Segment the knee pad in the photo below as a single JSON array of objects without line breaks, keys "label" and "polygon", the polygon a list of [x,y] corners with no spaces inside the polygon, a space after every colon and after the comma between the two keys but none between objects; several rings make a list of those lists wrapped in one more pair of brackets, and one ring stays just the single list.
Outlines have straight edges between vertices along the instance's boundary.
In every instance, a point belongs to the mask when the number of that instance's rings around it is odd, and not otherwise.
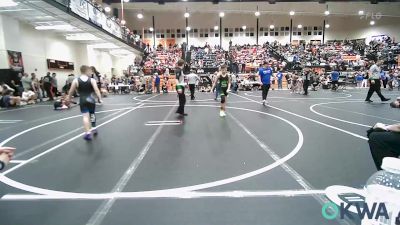
[{"label": "knee pad", "polygon": [[225,103],[226,99],[226,96],[225,95],[221,95],[221,103]]},{"label": "knee pad", "polygon": [[92,126],[95,126],[96,124],[96,117],[94,113],[91,113],[90,116],[90,120],[92,124]]}]

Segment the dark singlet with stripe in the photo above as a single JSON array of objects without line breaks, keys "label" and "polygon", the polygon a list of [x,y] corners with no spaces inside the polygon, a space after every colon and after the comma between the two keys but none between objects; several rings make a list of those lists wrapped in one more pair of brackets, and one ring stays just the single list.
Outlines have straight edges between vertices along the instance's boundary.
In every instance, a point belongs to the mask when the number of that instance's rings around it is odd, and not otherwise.
[{"label": "dark singlet with stripe", "polygon": [[228,74],[224,74],[226,75],[224,76],[221,74],[218,79],[220,84],[222,94],[221,92],[221,94],[227,95],[227,91],[229,82],[229,78]]},{"label": "dark singlet with stripe", "polygon": [[94,89],[92,85],[91,80],[92,78],[89,77],[87,81],[84,81],[80,78],[78,78],[78,92],[80,96],[80,103],[81,111],[84,113],[88,112],[90,113],[94,113],[95,103],[95,98],[93,97]]}]

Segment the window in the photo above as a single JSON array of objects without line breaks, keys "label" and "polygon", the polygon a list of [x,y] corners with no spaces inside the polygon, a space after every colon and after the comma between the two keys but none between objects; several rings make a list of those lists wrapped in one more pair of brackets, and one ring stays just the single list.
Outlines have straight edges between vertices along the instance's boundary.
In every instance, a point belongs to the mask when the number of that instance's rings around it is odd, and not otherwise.
[{"label": "window", "polygon": [[264,32],[264,36],[268,36],[268,32]]}]

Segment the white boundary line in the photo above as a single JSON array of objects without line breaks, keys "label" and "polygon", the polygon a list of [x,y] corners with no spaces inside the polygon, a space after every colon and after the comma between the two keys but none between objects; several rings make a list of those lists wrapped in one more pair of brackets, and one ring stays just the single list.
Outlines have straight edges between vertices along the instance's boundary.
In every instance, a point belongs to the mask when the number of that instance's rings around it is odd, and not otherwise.
[{"label": "white boundary line", "polygon": [[146,123],[145,126],[175,126],[182,125],[182,124],[180,121],[179,123],[177,122],[175,123],[154,123],[150,124]]},{"label": "white boundary line", "polygon": [[[329,128],[334,129],[343,133],[349,134],[350,135],[364,140],[368,140],[368,138],[351,132],[322,122],[306,117],[289,111],[273,106],[269,105],[267,107],[275,109],[289,114],[306,120],[316,123]],[[252,101],[258,104],[262,104],[262,103],[257,101],[243,96],[237,95],[238,96],[245,99]]]},{"label": "white boundary line", "polygon": [[[140,99],[139,96],[137,96],[133,98],[133,100],[140,101],[147,103],[174,103],[177,101],[175,100],[176,101],[170,100],[148,100],[150,99],[144,100]],[[201,102],[216,101],[213,99],[203,99],[199,100],[189,100],[192,102]]]},{"label": "white boundary line", "polygon": [[[37,145],[26,150],[22,152],[16,154],[13,158],[18,158],[35,151],[40,148],[48,144],[65,137],[78,131],[83,129],[84,128],[80,127],[78,128],[77,128],[68,132],[56,137],[41,143],[42,144]],[[118,110],[113,113],[98,119],[98,121],[101,121],[107,118],[115,115],[126,109],[127,108],[120,110]],[[106,111],[98,111],[100,112],[96,112],[96,114],[104,113]]]},{"label": "white boundary line", "polygon": [[[111,191],[111,193],[122,192],[133,175],[139,166],[149,150],[161,132],[164,126],[159,126],[150,138],[146,143],[142,150],[140,151],[138,155],[130,165],[123,175],[116,184]],[[116,199],[115,198],[111,198],[102,203],[92,215],[86,225],[100,225],[114,204]],[[172,114],[174,107],[171,107],[171,109],[164,118],[163,120],[166,120]]]},{"label": "white boundary line", "polygon": [[[196,191],[188,192],[167,192],[155,194],[148,195],[148,194],[137,193],[136,195],[132,195],[126,196],[122,193],[115,193],[112,199],[129,199],[152,198],[176,198],[180,199],[211,198],[240,198],[263,197],[297,197],[313,195],[325,195],[327,191],[323,190],[293,190],[259,191],[253,191],[237,190],[239,191],[205,192],[200,192]],[[10,194],[5,196],[0,200],[5,201],[14,201],[18,200],[22,201],[37,200],[87,200],[87,198],[80,196],[72,196],[44,195],[26,195]],[[106,200],[110,198],[106,195],[101,196],[96,196],[89,199],[94,200]]]},{"label": "white boundary line", "polygon": [[0,122],[19,122],[24,120],[0,120]]},{"label": "white boundary line", "polygon": [[[81,133],[81,134],[75,136],[70,139],[63,142],[39,154],[29,159],[25,162],[18,165],[2,173],[2,175],[5,175],[23,166],[31,161],[36,159],[70,142],[78,138],[84,134],[85,133]],[[21,132],[12,136],[0,143],[0,146],[4,146],[6,143],[15,138],[32,130],[51,124],[69,119],[83,116],[81,115],[78,115],[70,117],[61,119],[36,126]],[[97,126],[98,128],[107,124],[129,113],[130,112],[135,110],[143,106],[143,104],[139,104],[141,105],[134,107],[130,107],[129,110],[105,122]],[[117,111],[122,109],[114,109],[112,110],[107,110],[102,112],[104,112]],[[156,95],[151,97],[149,98],[152,98],[158,96]]]},{"label": "white boundary line", "polygon": [[[80,137],[85,133],[81,133],[77,135],[55,146],[37,155],[14,167],[13,167],[6,171],[2,173],[2,175],[6,175],[11,172],[25,165],[30,162],[39,158],[57,149],[62,146],[67,144]],[[141,106],[143,106],[144,105],[139,105],[139,106],[132,108],[129,110],[97,126],[97,128],[99,128],[121,117],[135,110]]]},{"label": "white boundary line", "polygon": [[48,107],[52,105],[36,105],[34,106],[25,106],[20,108],[10,109],[0,110],[0,114],[2,113],[11,112],[23,110],[34,108],[41,107]]},{"label": "white boundary line", "polygon": [[[269,147],[255,135],[243,124],[235,117],[230,113],[227,114],[248,134],[252,139],[256,141],[259,146],[274,160],[277,161],[280,159],[280,156],[278,155]],[[286,172],[301,186],[307,191],[310,191],[315,189],[312,185],[295,170],[286,163],[282,163],[281,166],[285,172]],[[323,205],[329,201],[326,197],[322,196],[312,195],[321,205]],[[350,224],[346,221],[337,221],[341,224]]]},{"label": "white boundary line", "polygon": [[[0,175],[0,181],[12,187],[32,193],[44,195],[54,195],[58,197],[66,197],[86,199],[113,198],[117,196],[124,197],[135,196],[140,195],[156,196],[160,194],[189,192],[223,185],[236,182],[242,180],[264,173],[279,166],[292,158],[300,151],[303,141],[301,132],[299,128],[291,122],[281,117],[268,113],[244,108],[232,107],[226,107],[228,108],[258,113],[274,117],[287,123],[297,131],[299,139],[297,144],[289,154],[277,161],[264,167],[247,173],[232,177],[216,181],[195,185],[177,188],[150,191],[134,192],[128,192],[106,193],[99,194],[89,193],[79,193],[56,191],[32,186],[21,183],[4,176],[4,174]],[[207,105],[186,105],[189,107],[210,107],[219,108],[219,106]],[[147,108],[170,107],[175,105],[165,105],[159,106],[142,106],[139,108]],[[53,149],[61,146],[60,145],[53,147]]]},{"label": "white boundary line", "polygon": [[[44,123],[34,127],[32,127],[14,135],[8,138],[2,142],[1,141],[0,146],[3,146],[10,141],[15,138],[33,130],[46,126],[52,124],[62,121],[74,118],[80,117],[83,115],[76,115],[74,116],[68,117],[52,121]],[[102,111],[100,112],[96,112],[98,113],[109,112],[121,110],[128,109],[132,109],[132,107],[129,107],[125,108],[115,109]]]},{"label": "white boundary line", "polygon": [[[346,94],[346,96],[342,97],[325,98],[319,98],[309,97],[307,98],[303,97],[299,98],[293,97],[268,97],[268,99],[282,99],[299,100],[328,100],[339,99],[343,99],[352,97],[352,95],[350,94]],[[261,98],[261,95],[259,96],[252,95],[247,93],[244,93],[244,95],[252,97],[256,97]],[[233,92],[232,94],[234,94]]]},{"label": "white boundary line", "polygon": [[377,118],[378,119],[390,121],[399,123],[400,122],[399,120],[395,120],[383,117],[376,116],[362,113],[354,111],[346,110],[338,108],[337,108],[326,106],[319,105],[320,107],[325,108],[331,109],[335,110],[340,111],[351,113],[365,116],[373,118]]},{"label": "white boundary line", "polygon": [[12,160],[8,163],[12,164],[16,164],[23,163],[27,160]]},{"label": "white boundary line", "polygon": [[[322,103],[314,104],[309,107],[310,111],[314,113],[323,117],[338,121],[354,125],[365,127],[369,128],[373,126],[371,125],[367,125],[358,123],[345,120],[344,120],[337,118],[333,117],[320,113],[315,110],[314,109],[315,106],[330,104],[345,103],[349,103],[349,102],[349,101],[341,101],[343,102],[332,102]],[[353,102],[355,101],[350,101],[350,102]],[[360,102],[362,101],[358,101],[356,102]]]}]

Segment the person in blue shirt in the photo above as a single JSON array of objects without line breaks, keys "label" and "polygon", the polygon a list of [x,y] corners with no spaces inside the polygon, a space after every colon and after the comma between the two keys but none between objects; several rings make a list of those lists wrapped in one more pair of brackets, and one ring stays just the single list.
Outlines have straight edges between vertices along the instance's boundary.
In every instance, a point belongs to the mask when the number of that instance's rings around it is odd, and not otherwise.
[{"label": "person in blue shirt", "polygon": [[155,80],[155,87],[158,94],[160,93],[160,78],[158,74],[159,73],[155,73],[155,77],[156,75]]},{"label": "person in blue shirt", "polygon": [[363,74],[362,73],[358,71],[355,78],[357,84],[357,88],[361,88],[362,86],[362,82],[364,78]]},{"label": "person in blue shirt", "polygon": [[262,85],[262,102],[265,107],[266,102],[267,104],[266,100],[271,84],[271,76],[273,75],[273,71],[271,67],[269,66],[267,62],[263,62],[263,67],[259,68],[259,74],[261,79]]},{"label": "person in blue shirt", "polygon": [[278,89],[282,89],[282,77],[283,79],[282,69],[280,69],[277,74],[278,85]]},{"label": "person in blue shirt", "polygon": [[331,73],[332,91],[333,90],[337,90],[339,83],[339,77],[340,73],[338,72],[337,68],[334,68],[332,72]]}]

